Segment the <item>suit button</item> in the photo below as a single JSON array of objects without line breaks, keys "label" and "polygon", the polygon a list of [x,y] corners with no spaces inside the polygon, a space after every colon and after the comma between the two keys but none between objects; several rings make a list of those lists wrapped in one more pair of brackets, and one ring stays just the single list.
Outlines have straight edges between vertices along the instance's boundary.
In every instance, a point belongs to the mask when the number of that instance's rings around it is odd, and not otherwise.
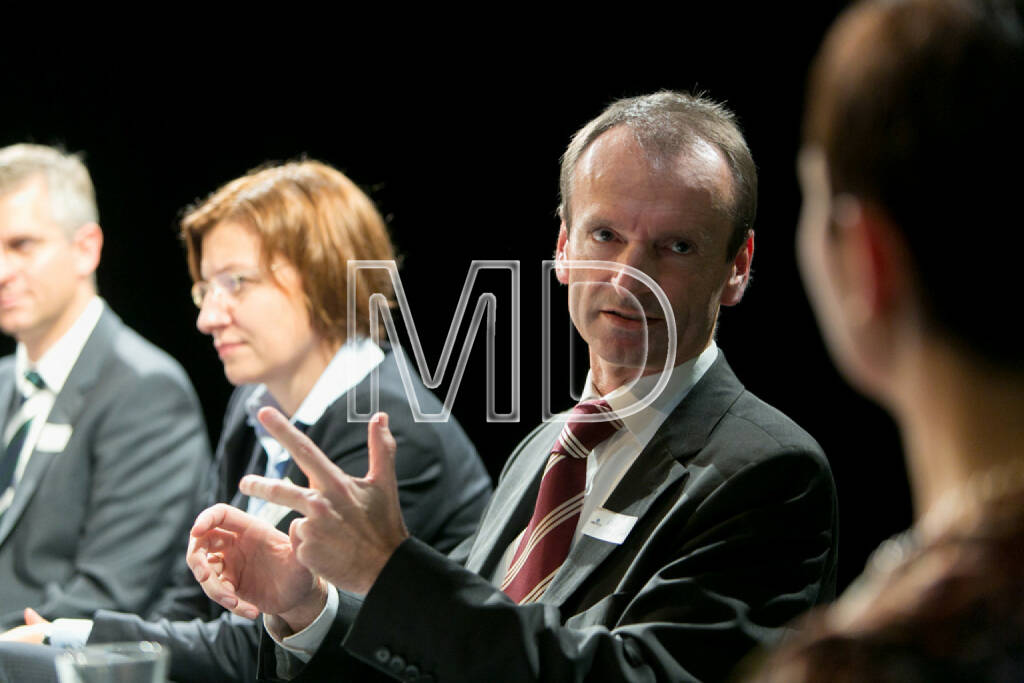
[{"label": "suit button", "polygon": [[388,667],[392,673],[398,674],[401,673],[406,666],[405,660],[399,655],[394,655],[388,663]]},{"label": "suit button", "polygon": [[410,665],[402,672],[402,676],[404,680],[411,682],[419,680],[420,673],[418,668],[414,665]]},{"label": "suit button", "polygon": [[376,649],[374,653],[374,657],[379,664],[386,665],[391,658],[391,654],[389,649],[383,646]]}]

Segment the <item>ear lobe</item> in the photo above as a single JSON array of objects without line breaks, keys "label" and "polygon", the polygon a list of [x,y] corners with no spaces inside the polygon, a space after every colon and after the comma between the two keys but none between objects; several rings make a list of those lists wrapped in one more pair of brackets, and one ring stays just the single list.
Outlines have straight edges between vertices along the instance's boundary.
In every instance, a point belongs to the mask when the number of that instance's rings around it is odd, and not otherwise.
[{"label": "ear lobe", "polygon": [[730,271],[720,298],[721,305],[729,306],[736,305],[741,299],[749,282],[754,251],[754,233],[751,229],[748,234],[747,239],[736,255],[730,267]]},{"label": "ear lobe", "polygon": [[564,263],[569,260],[566,254],[566,249],[568,241],[568,230],[563,220],[560,227],[557,241],[555,257],[555,272],[557,280],[564,285],[569,283],[569,269],[564,266]]}]

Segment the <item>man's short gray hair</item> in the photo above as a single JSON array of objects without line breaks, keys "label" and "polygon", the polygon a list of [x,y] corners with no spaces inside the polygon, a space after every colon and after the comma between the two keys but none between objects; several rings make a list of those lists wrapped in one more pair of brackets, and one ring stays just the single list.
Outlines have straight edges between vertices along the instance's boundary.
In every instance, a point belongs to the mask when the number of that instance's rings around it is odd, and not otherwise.
[{"label": "man's short gray hair", "polygon": [[733,113],[725,106],[701,95],[670,91],[662,91],[648,95],[617,100],[575,134],[561,160],[559,215],[567,226],[571,226],[570,202],[575,170],[580,159],[594,141],[610,129],[623,125],[630,129],[647,155],[656,160],[675,159],[679,154],[689,151],[694,143],[700,140],[712,145],[722,153],[728,165],[733,179],[731,197],[721,197],[733,227],[726,258],[731,260],[739,250],[753,226],[757,205],[757,171],[748,147]]},{"label": "man's short gray hair", "polygon": [[53,147],[31,144],[16,144],[0,149],[0,196],[37,177],[45,179],[53,219],[70,237],[82,225],[89,223],[98,223],[98,212],[93,184],[87,169],[78,154],[71,154]]}]

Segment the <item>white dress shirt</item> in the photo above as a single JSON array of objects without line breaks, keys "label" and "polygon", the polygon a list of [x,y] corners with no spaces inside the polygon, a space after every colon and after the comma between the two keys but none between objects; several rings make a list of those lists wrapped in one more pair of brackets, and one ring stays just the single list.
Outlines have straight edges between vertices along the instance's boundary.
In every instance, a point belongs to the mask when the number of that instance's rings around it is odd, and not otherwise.
[{"label": "white dress shirt", "polygon": [[[25,346],[21,343],[16,346],[14,367],[15,390],[22,395],[31,395],[32,406],[31,413],[33,420],[22,446],[14,473],[12,486],[0,493],[0,511],[6,510],[13,500],[15,486],[22,476],[42,433],[54,403],[76,362],[83,348],[104,310],[104,302],[98,297],[93,297],[73,324],[43,355],[34,365],[29,361]],[[34,370],[43,380],[45,388],[37,389],[24,377],[29,370]],[[10,437],[8,424],[4,434],[5,443]]]}]

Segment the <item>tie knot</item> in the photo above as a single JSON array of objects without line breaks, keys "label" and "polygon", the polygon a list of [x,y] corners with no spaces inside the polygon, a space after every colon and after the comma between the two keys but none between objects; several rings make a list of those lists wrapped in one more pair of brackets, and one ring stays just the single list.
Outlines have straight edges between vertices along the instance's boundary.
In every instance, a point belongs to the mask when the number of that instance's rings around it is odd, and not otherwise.
[{"label": "tie knot", "polygon": [[572,409],[569,419],[564,426],[554,450],[555,452],[577,458],[586,458],[594,448],[624,426],[606,401],[599,399],[579,403]]},{"label": "tie knot", "polygon": [[45,387],[45,383],[40,375],[35,371],[35,370],[29,369],[25,374],[25,379],[37,389],[41,389]]}]

